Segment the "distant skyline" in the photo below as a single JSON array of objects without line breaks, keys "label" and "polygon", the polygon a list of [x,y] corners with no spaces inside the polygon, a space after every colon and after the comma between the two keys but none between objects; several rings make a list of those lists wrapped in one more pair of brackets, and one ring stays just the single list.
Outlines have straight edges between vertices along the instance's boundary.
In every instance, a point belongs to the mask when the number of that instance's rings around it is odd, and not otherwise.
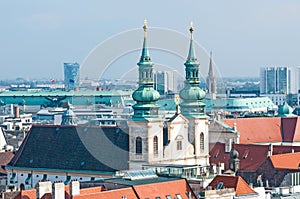
[{"label": "distant skyline", "polygon": [[[11,1],[5,0],[0,2],[0,29],[1,33],[0,42],[0,80],[13,79],[18,77],[27,78],[63,78],[63,62],[77,62],[81,65],[86,57],[95,47],[109,38],[122,32],[142,27],[143,20],[147,18],[150,28],[154,27],[174,30],[188,36],[188,28],[190,20],[194,22],[195,32],[195,40],[207,51],[213,51],[213,56],[217,69],[223,77],[242,76],[258,77],[260,67],[276,65],[277,66],[299,66],[300,26],[300,1],[293,0],[240,1],[236,0],[220,1],[148,1],[104,1],[63,1],[51,0],[39,1],[35,0],[21,1]],[[139,56],[139,51],[128,59],[124,59],[124,64],[134,68]],[[177,59],[176,64],[183,67],[184,60]],[[200,61],[200,67],[207,67],[206,61]],[[141,41],[139,36],[136,40]],[[186,49],[187,45],[181,47]]]}]

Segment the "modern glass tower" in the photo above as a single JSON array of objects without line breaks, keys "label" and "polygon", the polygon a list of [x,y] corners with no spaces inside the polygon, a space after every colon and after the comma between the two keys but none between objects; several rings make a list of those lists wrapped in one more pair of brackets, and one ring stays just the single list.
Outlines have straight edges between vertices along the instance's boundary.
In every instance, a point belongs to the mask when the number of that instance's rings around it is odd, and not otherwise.
[{"label": "modern glass tower", "polygon": [[72,90],[78,88],[79,88],[80,78],[80,65],[77,63],[64,63],[64,79],[65,89],[68,90]]}]

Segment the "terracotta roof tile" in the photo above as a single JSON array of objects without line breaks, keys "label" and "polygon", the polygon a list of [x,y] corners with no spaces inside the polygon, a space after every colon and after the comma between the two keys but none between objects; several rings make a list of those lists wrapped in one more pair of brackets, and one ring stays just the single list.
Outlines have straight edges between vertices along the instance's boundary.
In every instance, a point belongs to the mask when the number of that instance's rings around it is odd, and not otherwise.
[{"label": "terracotta roof tile", "polygon": [[97,186],[99,187],[92,187],[88,188],[80,189],[80,194],[84,194],[82,195],[86,194],[95,193],[103,191],[105,189],[101,186]]},{"label": "terracotta roof tile", "polygon": [[[235,144],[234,146],[236,150],[237,150],[239,154],[240,164],[240,170],[254,171],[259,167],[261,166],[263,162],[267,159],[270,146],[269,145],[241,144]],[[225,170],[229,169],[229,153],[225,153],[225,144],[223,143],[216,143],[212,148],[210,151],[210,162],[211,164],[215,164],[224,163],[225,165]],[[272,146],[273,150],[273,155],[279,154],[290,153],[293,149],[294,151],[295,152],[300,152],[300,146],[290,146],[274,145]]]},{"label": "terracotta roof tile", "polygon": [[287,142],[291,142],[300,141],[300,123],[298,117],[294,117],[290,118],[283,118],[281,119],[282,133],[283,141]]},{"label": "terracotta roof tile", "polygon": [[291,153],[275,155],[270,156],[270,159],[274,167],[274,168],[279,169],[293,169],[297,170],[299,169],[300,161],[300,152],[296,152],[298,153]]},{"label": "terracotta roof tile", "polygon": [[236,123],[237,131],[240,132],[240,144],[248,144],[264,142],[280,142],[282,141],[281,132],[280,125],[281,127],[281,118],[277,117],[271,118],[261,118],[257,117],[259,118],[244,118],[230,119],[226,119],[222,120],[225,124],[231,127],[233,127],[234,123]]},{"label": "terracotta roof tile", "polygon": [[6,175],[6,173],[5,166],[11,161],[14,156],[14,153],[12,152],[1,152],[0,155],[0,174],[5,175]]},{"label": "terracotta roof tile", "polygon": [[236,192],[236,195],[243,195],[252,194],[256,194],[257,193],[239,176],[231,176],[221,175],[217,175],[208,186],[210,186],[213,188],[211,189],[216,189],[219,183],[222,182],[223,184],[222,188],[234,188]]},{"label": "terracotta roof tile", "polygon": [[134,188],[136,192],[140,198],[145,198],[154,199],[157,197],[164,198],[168,195],[172,197],[170,198],[175,198],[176,194],[180,194],[183,199],[188,199],[187,192],[191,192],[192,194],[192,198],[197,198],[192,191],[186,180],[182,179],[181,180],[171,181],[158,183],[152,184],[147,184],[134,186]]},{"label": "terracotta roof tile", "polygon": [[28,199],[36,199],[36,189],[32,189],[30,190],[22,190],[21,193],[21,198]]},{"label": "terracotta roof tile", "polygon": [[[235,144],[234,147],[238,152],[239,153],[240,165],[240,169],[243,170],[256,170],[266,159],[268,154],[269,146],[267,145],[262,145],[240,144]],[[225,144],[223,143],[216,143],[213,148],[210,152],[210,163],[213,164],[224,163],[225,165],[225,170],[229,169],[229,165],[228,160],[229,162],[230,155],[229,153],[225,153]]]},{"label": "terracotta roof tile", "polygon": [[75,196],[73,196],[73,199],[87,199],[85,198],[94,199],[112,199],[117,198],[121,199],[123,195],[127,197],[125,198],[136,199],[138,198],[131,187],[129,188],[125,188],[113,190],[99,192],[97,193],[82,194]]}]

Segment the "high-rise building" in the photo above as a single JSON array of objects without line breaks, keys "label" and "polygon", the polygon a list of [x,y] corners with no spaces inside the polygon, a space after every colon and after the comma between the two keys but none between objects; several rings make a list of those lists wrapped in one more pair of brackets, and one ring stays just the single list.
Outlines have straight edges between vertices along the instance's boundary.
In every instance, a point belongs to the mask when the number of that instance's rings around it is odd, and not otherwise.
[{"label": "high-rise building", "polygon": [[290,94],[291,92],[291,69],[288,67],[263,67],[265,68],[261,68],[260,75],[260,93],[263,94]]},{"label": "high-rise building", "polygon": [[80,65],[77,63],[64,63],[64,80],[65,88],[66,90],[70,90],[74,89],[79,88],[80,78]]},{"label": "high-rise building", "polygon": [[178,91],[177,86],[178,80],[177,75],[177,71],[173,70],[174,71],[156,71],[154,74],[154,89],[158,91],[161,95],[172,93],[177,93]]}]

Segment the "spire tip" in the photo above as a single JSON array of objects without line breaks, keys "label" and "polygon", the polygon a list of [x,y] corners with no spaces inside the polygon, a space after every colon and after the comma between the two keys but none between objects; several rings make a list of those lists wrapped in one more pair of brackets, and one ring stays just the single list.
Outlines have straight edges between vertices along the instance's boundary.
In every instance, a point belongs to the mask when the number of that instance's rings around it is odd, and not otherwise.
[{"label": "spire tip", "polygon": [[144,24],[143,28],[146,33],[147,27],[147,19],[144,19]]},{"label": "spire tip", "polygon": [[146,38],[147,26],[147,21],[148,20],[144,19],[144,24],[143,28],[144,32],[144,38]]},{"label": "spire tip", "polygon": [[194,30],[193,23],[191,20],[190,25],[190,29],[189,30],[191,35],[191,39],[192,39],[192,35]]}]

